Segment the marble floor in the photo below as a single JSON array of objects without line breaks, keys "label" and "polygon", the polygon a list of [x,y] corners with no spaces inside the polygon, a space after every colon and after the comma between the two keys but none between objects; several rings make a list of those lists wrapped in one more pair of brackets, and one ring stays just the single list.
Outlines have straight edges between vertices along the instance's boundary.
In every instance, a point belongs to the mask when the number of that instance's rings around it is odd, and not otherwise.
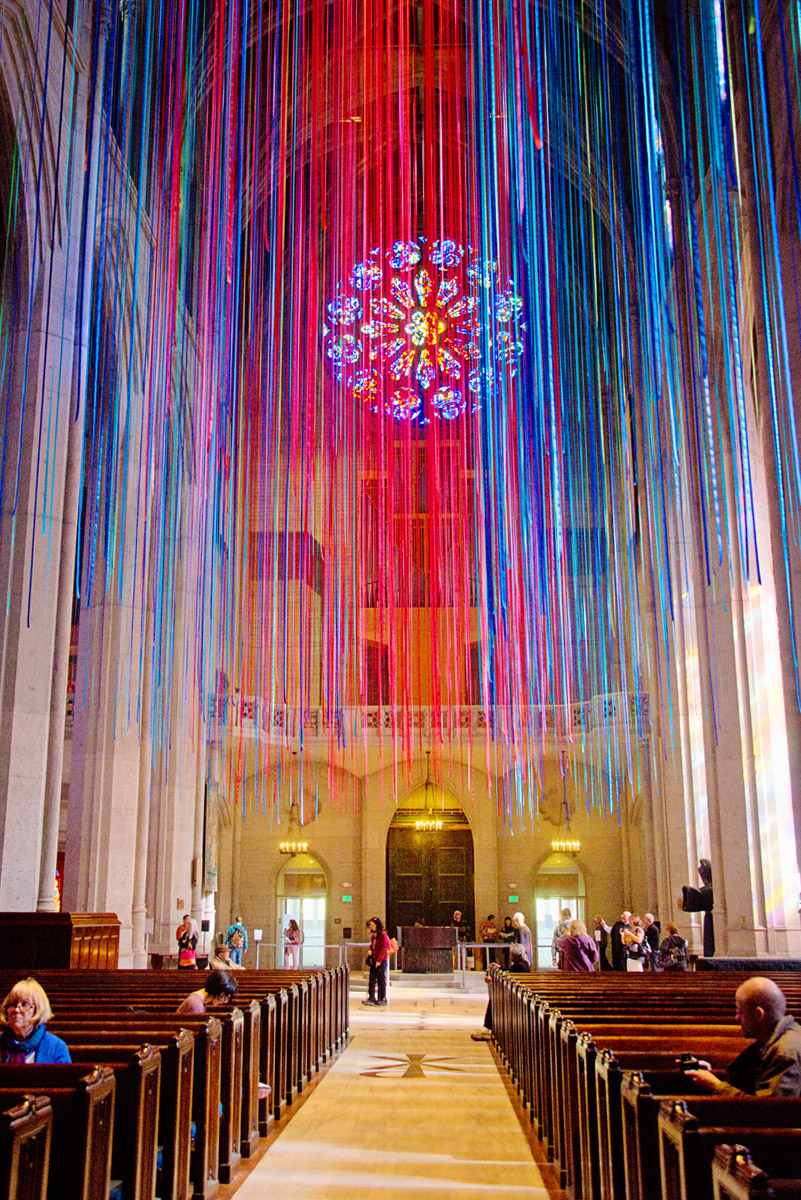
[{"label": "marble floor", "polygon": [[549,1195],[488,1043],[473,1042],[468,1035],[481,1025],[486,999],[484,995],[394,987],[387,1008],[365,1008],[361,1003],[364,992],[351,997],[351,1041],[237,1190],[237,1200],[343,1200],[344,1196],[446,1200],[489,1200],[492,1196],[544,1200]]}]

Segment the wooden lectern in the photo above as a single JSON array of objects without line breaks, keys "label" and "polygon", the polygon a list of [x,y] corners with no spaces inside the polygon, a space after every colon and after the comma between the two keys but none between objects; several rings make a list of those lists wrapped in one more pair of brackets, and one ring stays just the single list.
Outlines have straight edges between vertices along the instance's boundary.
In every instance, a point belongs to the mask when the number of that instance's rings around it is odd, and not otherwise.
[{"label": "wooden lectern", "polygon": [[3,967],[32,970],[69,968],[92,969],[116,969],[118,964],[120,921],[115,913],[80,914],[76,913],[0,912],[0,934],[3,946]]},{"label": "wooden lectern", "polygon": [[398,939],[402,952],[402,973],[416,973],[449,974],[453,972],[453,952],[456,945],[456,930],[453,926],[435,927],[398,927]]}]

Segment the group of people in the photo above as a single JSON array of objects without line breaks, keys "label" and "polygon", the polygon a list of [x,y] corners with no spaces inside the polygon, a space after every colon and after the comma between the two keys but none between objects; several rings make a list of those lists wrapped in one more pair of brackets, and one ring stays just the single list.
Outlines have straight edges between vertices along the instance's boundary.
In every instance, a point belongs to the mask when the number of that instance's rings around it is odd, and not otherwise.
[{"label": "group of people", "polygon": [[[687,943],[673,923],[666,923],[664,938],[661,932],[660,925],[650,912],[641,917],[625,909],[619,919],[609,926],[600,915],[595,918],[595,940],[597,945],[601,970],[640,972],[646,970],[674,972],[689,970],[689,953]],[[607,949],[612,959],[607,958]]]},{"label": "group of people", "polygon": [[[242,970],[242,956],[248,947],[248,935],[240,916],[236,916],[223,939],[215,947],[214,953],[209,962],[209,967],[228,970]],[[178,946],[178,969],[197,969],[196,951],[199,937],[198,923],[188,914],[184,914],[182,921],[175,932]]]}]

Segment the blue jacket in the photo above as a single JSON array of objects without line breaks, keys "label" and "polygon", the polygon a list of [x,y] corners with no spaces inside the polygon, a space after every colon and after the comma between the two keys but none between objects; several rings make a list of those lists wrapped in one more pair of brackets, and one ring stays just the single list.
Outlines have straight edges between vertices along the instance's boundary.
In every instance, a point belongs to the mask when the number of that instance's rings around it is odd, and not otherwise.
[{"label": "blue jacket", "polygon": [[0,1062],[7,1061],[8,1055],[23,1054],[35,1050],[34,1063],[48,1064],[71,1063],[71,1057],[66,1043],[60,1038],[46,1031],[45,1026],[40,1026],[26,1042],[17,1042],[11,1035],[10,1029],[6,1028],[0,1036]]}]

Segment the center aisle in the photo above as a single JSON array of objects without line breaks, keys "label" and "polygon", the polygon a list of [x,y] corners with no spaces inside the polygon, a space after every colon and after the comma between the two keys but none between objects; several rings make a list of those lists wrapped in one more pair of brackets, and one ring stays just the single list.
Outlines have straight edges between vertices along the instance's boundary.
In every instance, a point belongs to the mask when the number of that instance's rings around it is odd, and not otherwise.
[{"label": "center aisle", "polygon": [[393,1198],[483,1200],[496,1196],[545,1200],[549,1196],[487,1043],[473,1042],[468,1034],[481,1026],[486,996],[392,986],[388,1008],[362,1007],[360,995],[351,995],[351,1042],[237,1191],[236,1200],[343,1200],[344,1196]]}]

